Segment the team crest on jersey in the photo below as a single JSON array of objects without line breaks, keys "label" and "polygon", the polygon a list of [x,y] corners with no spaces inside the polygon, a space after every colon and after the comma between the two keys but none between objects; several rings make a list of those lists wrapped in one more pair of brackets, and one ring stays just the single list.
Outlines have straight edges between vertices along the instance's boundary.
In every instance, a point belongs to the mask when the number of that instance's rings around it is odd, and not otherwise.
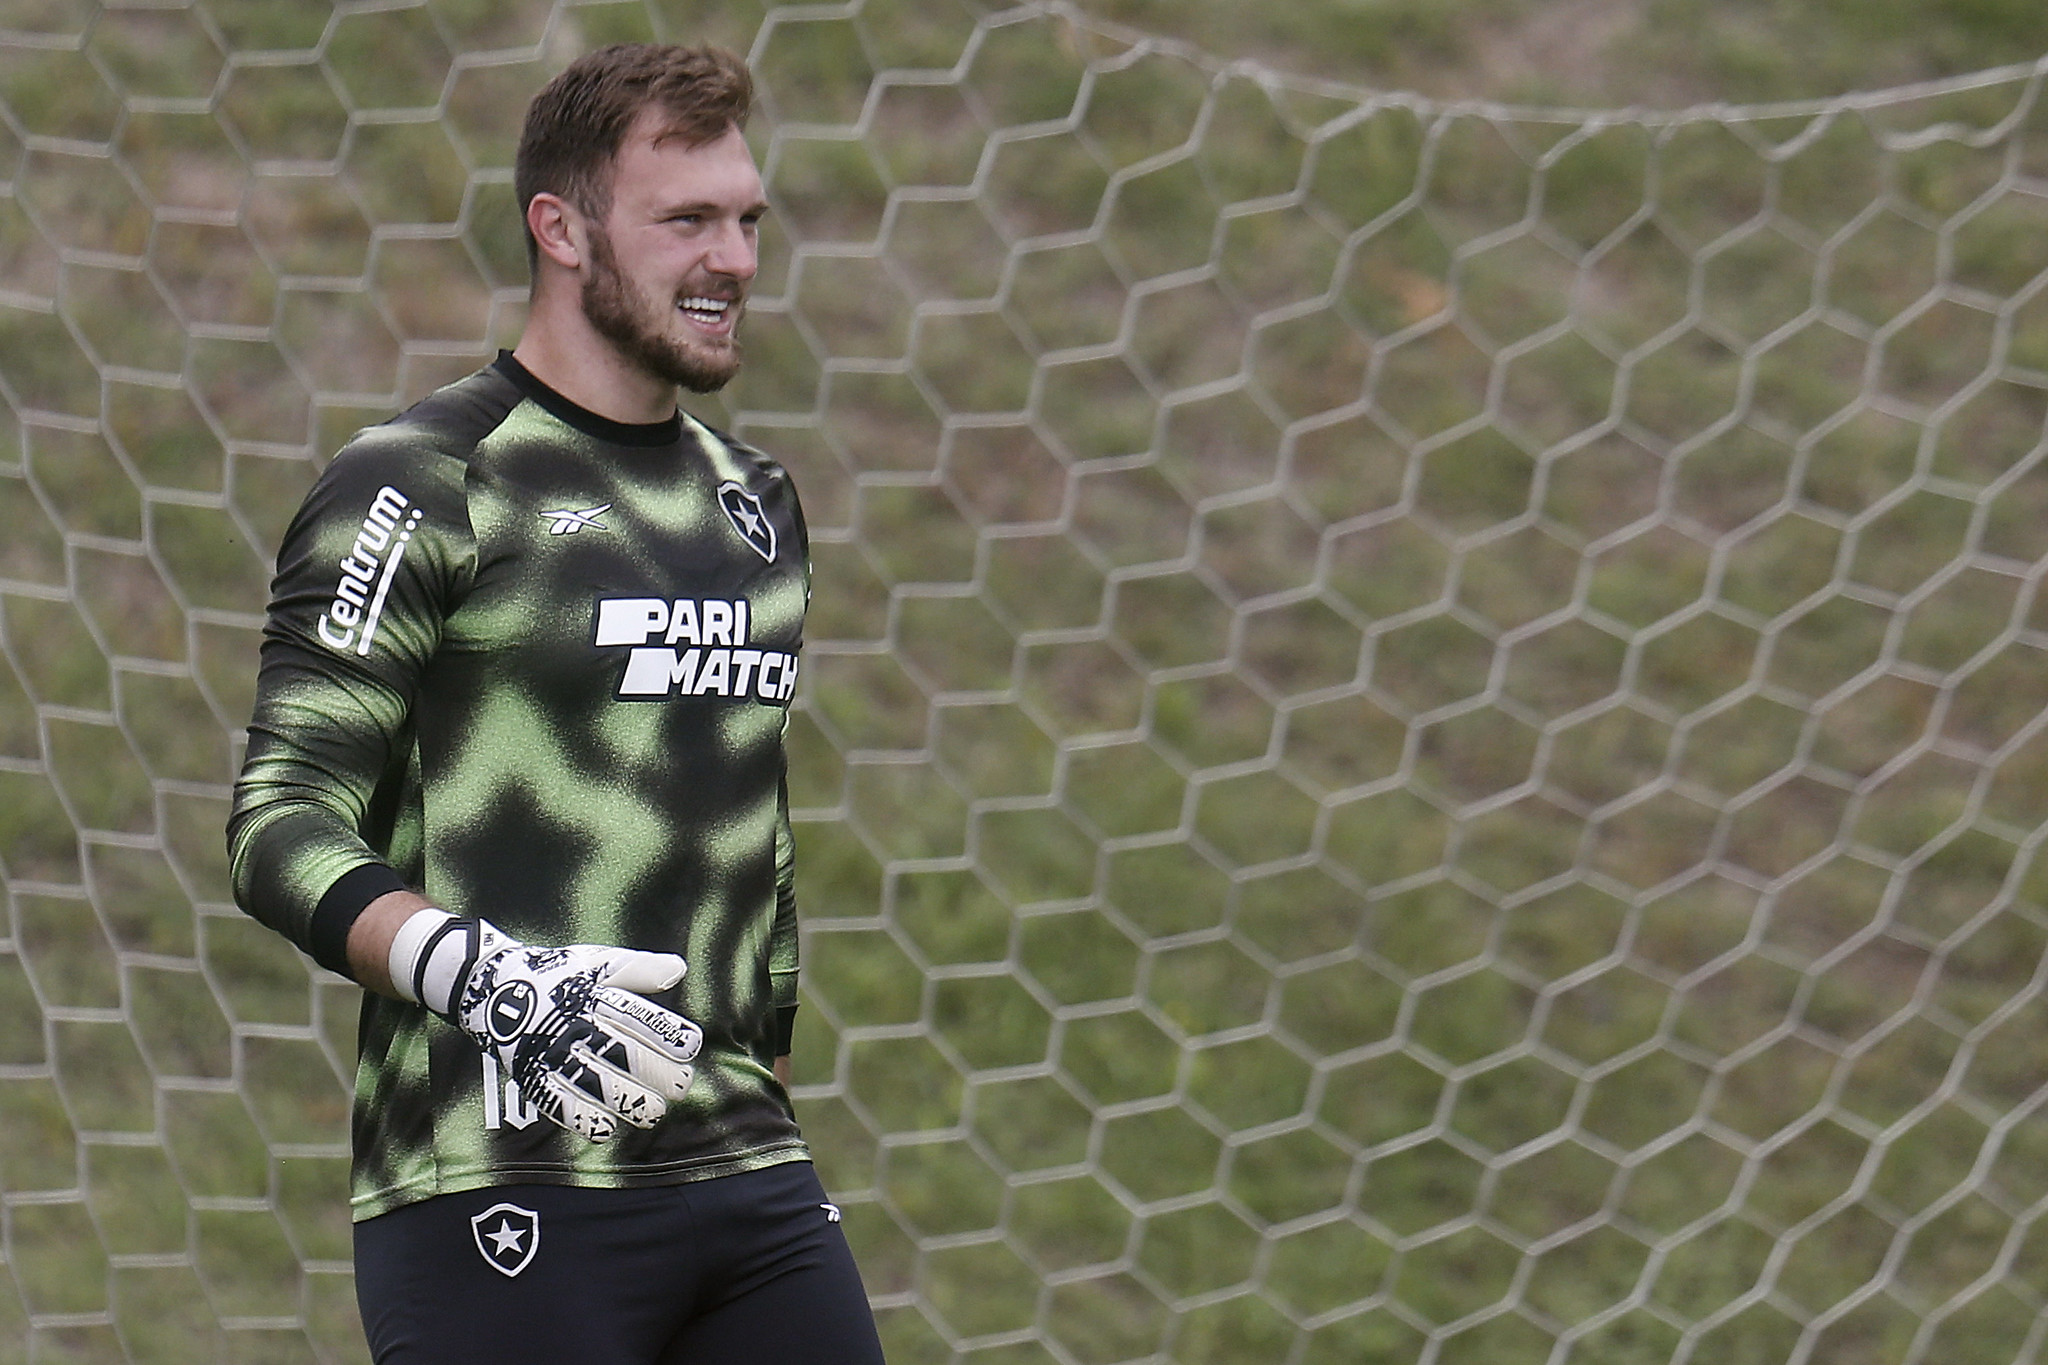
[{"label": "team crest on jersey", "polygon": [[773,562],[776,552],[776,536],[758,498],[736,483],[728,481],[722,484],[718,491],[719,500],[735,528],[741,536],[765,561]]},{"label": "team crest on jersey", "polygon": [[501,1202],[471,1218],[473,1236],[479,1252],[492,1267],[508,1277],[517,1277],[532,1261],[537,1251],[540,1231],[539,1213],[508,1202]]}]

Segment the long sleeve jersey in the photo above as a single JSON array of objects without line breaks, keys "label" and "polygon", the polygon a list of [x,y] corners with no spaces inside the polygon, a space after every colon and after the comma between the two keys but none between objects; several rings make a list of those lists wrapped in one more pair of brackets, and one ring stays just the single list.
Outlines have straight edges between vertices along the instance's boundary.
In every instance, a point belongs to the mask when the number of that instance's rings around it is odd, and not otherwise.
[{"label": "long sleeve jersey", "polygon": [[692,1090],[655,1126],[593,1145],[533,1115],[509,1077],[463,1033],[414,1004],[365,995],[353,1123],[353,1206],[359,1220],[440,1192],[526,1182],[611,1186],[689,1181],[807,1157],[773,1064],[796,1006],[797,938],[783,742],[809,592],[808,544],[794,486],[773,461],[683,415],[649,426],[618,424],[572,404],[507,356],[352,440],[326,468],[283,539],[261,657],[256,706],[227,836],[238,903],[331,969],[347,973],[346,933],[368,902],[402,886],[532,944],[600,943],[681,954],[689,968],[681,985],[654,998],[699,1023],[706,1036]]}]

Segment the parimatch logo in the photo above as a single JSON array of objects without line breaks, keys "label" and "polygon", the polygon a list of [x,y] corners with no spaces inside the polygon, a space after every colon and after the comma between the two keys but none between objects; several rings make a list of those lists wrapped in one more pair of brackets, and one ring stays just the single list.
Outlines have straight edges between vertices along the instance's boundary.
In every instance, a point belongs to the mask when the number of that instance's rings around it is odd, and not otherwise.
[{"label": "parimatch logo", "polygon": [[626,647],[630,650],[615,693],[620,700],[643,700],[688,697],[750,698],[772,705],[787,705],[794,695],[798,664],[796,654],[750,647],[751,613],[746,599],[610,598],[597,601],[593,644],[600,648]]}]

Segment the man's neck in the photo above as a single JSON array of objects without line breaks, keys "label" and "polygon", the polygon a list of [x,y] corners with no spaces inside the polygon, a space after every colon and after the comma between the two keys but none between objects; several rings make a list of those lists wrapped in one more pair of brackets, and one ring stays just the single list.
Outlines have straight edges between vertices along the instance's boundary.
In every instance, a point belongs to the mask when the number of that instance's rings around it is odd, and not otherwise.
[{"label": "man's neck", "polygon": [[676,390],[673,384],[648,374],[622,357],[609,340],[590,328],[580,309],[539,311],[533,311],[512,354],[533,376],[569,400],[599,415],[627,425],[667,421],[676,411]]}]

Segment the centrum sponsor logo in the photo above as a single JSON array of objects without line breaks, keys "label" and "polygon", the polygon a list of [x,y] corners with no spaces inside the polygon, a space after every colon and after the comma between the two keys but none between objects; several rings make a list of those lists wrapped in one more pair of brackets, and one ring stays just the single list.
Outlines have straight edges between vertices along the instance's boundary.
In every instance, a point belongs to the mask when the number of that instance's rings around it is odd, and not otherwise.
[{"label": "centrum sponsor logo", "polygon": [[620,699],[657,699],[677,696],[751,698],[771,704],[787,704],[794,695],[798,664],[796,654],[749,647],[751,615],[746,599],[611,598],[597,601],[594,643],[599,648],[631,648],[615,694]]},{"label": "centrum sponsor logo", "polygon": [[347,554],[339,561],[341,574],[335,596],[317,623],[318,635],[332,647],[367,655],[374,641],[388,595],[407,546],[423,512],[398,490],[388,485],[379,490]]}]

